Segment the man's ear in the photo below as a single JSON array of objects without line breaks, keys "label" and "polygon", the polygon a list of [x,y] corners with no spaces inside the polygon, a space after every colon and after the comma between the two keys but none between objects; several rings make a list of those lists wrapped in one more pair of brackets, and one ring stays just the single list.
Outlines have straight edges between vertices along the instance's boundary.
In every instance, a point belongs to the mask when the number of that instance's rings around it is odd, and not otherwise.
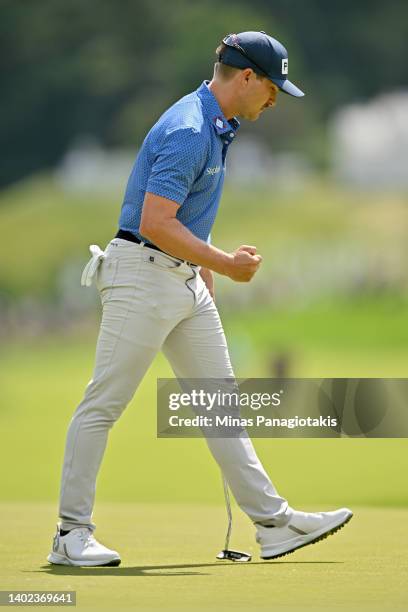
[{"label": "man's ear", "polygon": [[253,72],[251,68],[246,68],[241,71],[242,73],[242,79],[245,84],[246,84],[249,82],[251,75]]}]

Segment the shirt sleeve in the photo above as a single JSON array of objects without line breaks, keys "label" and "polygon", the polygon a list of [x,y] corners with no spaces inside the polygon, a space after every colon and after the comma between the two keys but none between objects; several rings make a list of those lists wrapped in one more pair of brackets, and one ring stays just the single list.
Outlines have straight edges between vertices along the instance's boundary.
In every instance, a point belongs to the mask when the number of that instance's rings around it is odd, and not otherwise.
[{"label": "shirt sleeve", "polygon": [[146,191],[156,194],[174,201],[181,205],[189,193],[195,180],[202,171],[206,160],[202,134],[190,127],[175,129],[167,133],[155,157],[147,184]]}]

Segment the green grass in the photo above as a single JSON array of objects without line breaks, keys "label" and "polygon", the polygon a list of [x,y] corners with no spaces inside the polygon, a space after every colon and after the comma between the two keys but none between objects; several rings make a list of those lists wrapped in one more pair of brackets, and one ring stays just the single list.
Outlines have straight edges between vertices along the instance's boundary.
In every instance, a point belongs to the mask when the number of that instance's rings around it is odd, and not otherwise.
[{"label": "green grass", "polygon": [[207,506],[182,504],[100,503],[94,517],[98,525],[96,535],[103,543],[119,551],[122,557],[122,564],[115,568],[78,568],[50,565],[45,559],[51,548],[55,519],[55,504],[26,502],[14,503],[0,503],[2,517],[0,582],[2,590],[75,590],[78,608],[157,610],[348,610],[405,610],[407,602],[406,579],[407,563],[406,532],[408,510],[354,507],[355,516],[343,530],[323,541],[275,561],[263,562],[259,559],[253,527],[243,515],[234,510],[233,546],[250,552],[254,555],[252,563],[238,564],[216,561],[215,556],[223,546],[225,527],[225,509],[221,506]]},{"label": "green grass", "polygon": [[[3,262],[0,283],[4,291],[16,296],[27,293],[37,296],[53,294],[56,290],[58,272],[65,264],[86,261],[88,254],[88,244],[100,241],[102,247],[112,236],[117,220],[114,210],[118,210],[118,202],[113,198],[66,194],[55,187],[49,179],[39,177],[2,192],[0,199],[0,221],[5,235],[12,236],[18,227],[19,240],[5,241],[0,249]],[[15,265],[17,256],[19,265]]]},{"label": "green grass", "polygon": [[[2,390],[0,463],[4,466],[0,479],[0,498],[7,500],[56,500],[59,492],[59,482],[66,432],[71,417],[82,396],[86,384],[91,377],[97,326],[89,335],[78,332],[77,338],[67,335],[3,346],[0,355],[0,369]],[[158,356],[131,403],[112,430],[98,482],[97,499],[110,501],[195,502],[202,504],[218,503],[223,494],[218,470],[203,439],[156,439],[156,378],[173,375],[163,356]],[[408,492],[403,486],[408,468],[408,440],[388,439],[255,439],[254,444],[263,463],[279,491],[295,505],[346,505],[407,506]],[[314,376],[324,375],[325,351],[320,353],[320,369],[313,372]],[[247,376],[244,370],[237,375]],[[341,365],[345,372],[346,361]]]},{"label": "green grass", "polygon": [[408,318],[407,299],[398,296],[385,294],[374,297],[364,296],[352,301],[344,299],[320,301],[311,305],[303,305],[299,308],[291,307],[277,309],[267,308],[248,309],[235,313],[227,312],[223,320],[227,336],[230,340],[231,349],[236,352],[237,361],[243,376],[273,376],[271,362],[283,353],[288,358],[288,375],[306,377],[408,377]]},{"label": "green grass", "polygon": [[[0,527],[1,589],[77,589],[79,606],[116,609],[272,609],[406,609],[406,589],[403,577],[407,562],[404,530],[407,518],[408,492],[404,485],[408,468],[407,439],[255,439],[254,446],[279,492],[298,508],[322,511],[347,504],[357,513],[351,524],[332,538],[274,563],[260,563],[258,559],[246,566],[216,564],[213,558],[223,544],[225,520],[219,471],[202,439],[156,439],[156,377],[173,376],[169,366],[159,354],[124,414],[112,430],[99,477],[94,517],[102,542],[120,550],[124,562],[119,568],[77,569],[51,567],[45,562],[56,522],[61,469],[67,426],[92,374],[97,322],[83,328],[79,323],[76,331],[31,338],[23,337],[0,345],[1,427]],[[352,299],[295,300],[290,306],[225,308],[220,284],[219,305],[237,377],[271,377],[276,359],[285,355],[291,377],[407,377],[408,365],[407,298],[382,291]],[[226,193],[213,235],[213,242],[226,249],[253,242],[270,261],[285,263],[285,254],[309,244],[327,254],[330,245],[348,244],[399,258],[405,247],[408,212],[403,196],[346,194],[323,185],[313,185],[299,197],[260,190]],[[0,222],[6,237],[18,226],[23,252],[10,240],[2,241],[0,283],[3,295],[48,297],[57,295],[58,271],[68,263],[79,266],[86,262],[89,242],[105,245],[115,229],[121,199],[64,195],[46,179],[38,179],[4,192],[0,195]],[[252,527],[245,516],[235,508],[233,545],[257,554]],[[272,272],[265,266],[264,278]]]},{"label": "green grass", "polygon": [[[357,258],[368,251],[381,268],[383,260],[387,266],[391,257],[398,269],[405,260],[406,232],[408,228],[407,196],[386,193],[370,194],[342,191],[339,187],[317,180],[300,191],[277,192],[269,185],[234,190],[230,187],[225,190],[212,234],[212,242],[225,250],[235,249],[241,244],[255,244],[265,258],[265,268],[271,262],[280,262],[283,267],[288,259],[298,253],[301,260],[311,249],[323,253],[323,258],[328,259],[340,248],[345,252],[350,251]],[[122,189],[113,194],[67,193],[60,190],[50,177],[41,175],[0,192],[0,223],[4,236],[12,236],[18,227],[18,244],[24,246],[16,266],[17,247],[14,240],[3,240],[0,249],[2,264],[0,275],[0,285],[3,291],[11,295],[20,296],[27,293],[37,296],[48,296],[57,293],[58,272],[67,264],[80,265],[86,263],[89,243],[99,243],[103,248],[116,232],[123,195]]]}]

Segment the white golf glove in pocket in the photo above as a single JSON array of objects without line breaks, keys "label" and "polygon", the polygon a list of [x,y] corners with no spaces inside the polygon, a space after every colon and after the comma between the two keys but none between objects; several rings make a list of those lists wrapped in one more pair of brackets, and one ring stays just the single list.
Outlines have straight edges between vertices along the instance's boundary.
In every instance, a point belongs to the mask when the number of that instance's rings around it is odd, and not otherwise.
[{"label": "white golf glove in pocket", "polygon": [[105,254],[98,245],[90,245],[89,249],[92,255],[91,259],[87,263],[82,273],[81,280],[81,285],[87,287],[91,286],[96,273],[101,262],[105,258]]}]

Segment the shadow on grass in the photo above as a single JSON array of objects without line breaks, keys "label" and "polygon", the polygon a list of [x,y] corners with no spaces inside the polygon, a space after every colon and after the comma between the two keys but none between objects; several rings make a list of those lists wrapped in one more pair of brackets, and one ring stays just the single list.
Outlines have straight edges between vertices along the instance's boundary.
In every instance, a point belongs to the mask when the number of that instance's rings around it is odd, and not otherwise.
[{"label": "shadow on grass", "polygon": [[[215,562],[213,563],[185,564],[158,565],[121,567],[85,567],[50,565],[42,565],[39,570],[31,571],[28,573],[44,573],[52,575],[96,576],[142,576],[149,577],[160,576],[201,575],[209,575],[208,573],[197,571],[189,571],[187,570],[198,568],[223,568],[232,563]],[[236,566],[270,565],[272,568],[274,565],[301,564],[340,564],[344,562],[340,561],[284,561],[264,562],[239,563],[233,563]],[[173,570],[183,570],[187,571],[170,571]]]}]

